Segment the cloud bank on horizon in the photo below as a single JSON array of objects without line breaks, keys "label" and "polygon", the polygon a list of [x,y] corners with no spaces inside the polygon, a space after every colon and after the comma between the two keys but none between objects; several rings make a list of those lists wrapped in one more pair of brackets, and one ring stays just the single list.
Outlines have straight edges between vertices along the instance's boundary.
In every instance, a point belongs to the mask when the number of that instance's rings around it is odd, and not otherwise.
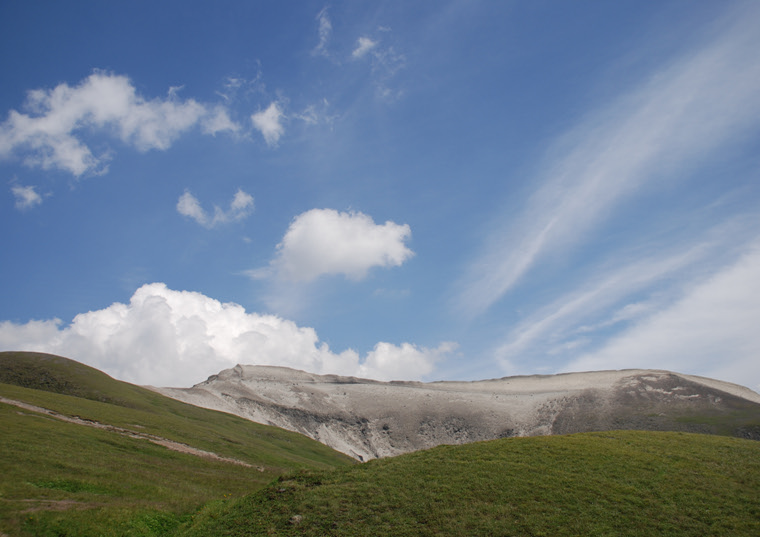
[{"label": "cloud bank on horizon", "polygon": [[337,374],[385,380],[400,378],[421,378],[433,371],[436,361],[455,349],[454,343],[445,342],[432,350],[407,343],[397,345],[381,341],[361,359],[357,352],[349,349],[336,353],[318,338],[316,331],[277,316],[248,313],[238,304],[220,302],[199,293],[170,290],[162,282],[141,286],[131,298],[129,304],[116,303],[104,309],[77,315],[69,325],[63,326],[60,320],[34,321],[21,325],[5,322],[0,323],[0,347],[18,348],[75,357],[122,379],[141,384],[190,386],[222,370],[238,364],[277,365],[323,374]]},{"label": "cloud bank on horizon", "polygon": [[[295,9],[238,6],[224,14],[195,6],[189,25],[169,36],[117,7],[96,7],[80,22],[53,5],[40,17],[27,6],[0,6],[0,31],[6,47],[26,55],[28,69],[0,58],[9,82],[0,93],[0,166],[7,178],[2,242],[0,348],[38,350],[68,355],[130,382],[187,386],[236,363],[256,363],[383,379],[481,378],[575,370],[651,367],[719,378],[760,389],[760,151],[760,8],[754,2],[690,2],[687,14],[678,0],[653,5],[630,2],[579,8],[461,4],[403,7],[305,4]],[[96,47],[56,41],[67,61],[52,62],[28,30],[37,23],[78,34],[81,23],[110,29]],[[141,34],[155,57],[123,45]],[[170,20],[170,5],[157,11],[157,20]]]}]

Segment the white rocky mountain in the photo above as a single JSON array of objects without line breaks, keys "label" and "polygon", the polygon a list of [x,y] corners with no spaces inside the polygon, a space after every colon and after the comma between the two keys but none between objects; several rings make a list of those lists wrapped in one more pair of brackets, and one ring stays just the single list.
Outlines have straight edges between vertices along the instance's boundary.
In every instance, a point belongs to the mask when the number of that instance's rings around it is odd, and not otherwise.
[{"label": "white rocky mountain", "polygon": [[573,373],[544,376],[523,376],[471,382],[385,382],[331,375],[317,375],[280,367],[239,365],[226,370],[191,388],[153,388],[162,394],[194,405],[232,413],[260,423],[276,426],[301,433],[360,460],[396,455],[442,444],[459,444],[502,437],[542,435],[614,429],[676,430],[728,434],[760,439],[760,394],[741,386],[711,379],[657,370],[632,370]]}]

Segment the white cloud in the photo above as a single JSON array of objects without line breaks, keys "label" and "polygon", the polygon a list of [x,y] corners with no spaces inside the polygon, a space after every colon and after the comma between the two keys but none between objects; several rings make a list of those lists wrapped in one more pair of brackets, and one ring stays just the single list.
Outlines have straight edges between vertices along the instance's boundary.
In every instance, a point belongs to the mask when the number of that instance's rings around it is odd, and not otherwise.
[{"label": "white cloud", "polygon": [[240,189],[238,189],[230,206],[230,211],[233,215],[233,219],[239,219],[247,215],[249,211],[253,209],[254,203],[253,197]]},{"label": "white cloud", "polygon": [[[524,371],[547,370],[547,363],[567,362],[593,349],[599,348],[638,323],[670,308],[711,275],[720,273],[742,256],[756,248],[759,229],[757,217],[746,218],[738,216],[703,233],[689,245],[651,245],[647,251],[640,249],[624,258],[617,252],[613,261],[604,262],[593,269],[586,269],[585,279],[556,298],[525,315],[522,320],[506,331],[506,337],[494,351],[493,356],[505,370],[514,371],[519,364]],[[621,362],[621,367],[637,367],[637,362],[625,364]],[[548,366],[553,371],[557,366]]]},{"label": "white cloud", "polygon": [[352,53],[352,57],[355,59],[361,58],[365,55],[371,50],[377,46],[377,42],[369,38],[365,37],[360,37],[357,41],[357,45]]},{"label": "white cloud", "polygon": [[450,342],[444,342],[435,349],[420,347],[407,343],[397,346],[389,343],[381,342],[374,347],[373,351],[369,352],[364,363],[359,366],[357,376],[367,378],[372,378],[380,380],[388,380],[412,378],[422,378],[432,373],[435,367],[435,362],[456,350],[457,345]]},{"label": "white cloud", "polygon": [[0,347],[4,350],[31,350],[47,348],[56,346],[60,344],[61,340],[59,331],[62,321],[58,318],[50,320],[32,320],[24,324],[18,324],[8,321],[0,322]]},{"label": "white cloud", "polygon": [[[393,46],[389,45],[380,46],[380,41],[363,36],[358,38],[356,45],[351,54],[351,60],[359,60],[365,58],[370,58],[372,75],[371,79],[375,88],[376,96],[383,101],[392,102],[401,98],[404,94],[403,90],[394,86],[393,78],[406,64],[406,57]],[[384,31],[391,31],[388,29],[380,29]]]},{"label": "white cloud", "polygon": [[36,191],[34,186],[28,186],[12,185],[11,190],[16,199],[15,207],[20,210],[26,210],[34,207],[42,203],[42,198]]},{"label": "white cloud", "polygon": [[332,32],[332,25],[327,12],[327,7],[324,7],[318,14],[316,18],[318,22],[318,29],[319,41],[312,53],[316,55],[328,56],[327,46]]},{"label": "white cloud", "polygon": [[638,88],[616,100],[599,112],[591,115],[575,129],[565,135],[551,152],[543,174],[538,178],[542,185],[527,202],[524,210],[517,218],[495,224],[482,253],[472,263],[460,286],[458,306],[472,315],[480,314],[516,286],[523,276],[554,253],[570,249],[587,238],[609,216],[616,205],[655,178],[661,181],[697,167],[704,158],[758,127],[760,123],[760,64],[755,53],[760,47],[760,35],[757,31],[757,6],[748,2],[727,21],[722,21],[707,42],[653,71]]},{"label": "white cloud", "polygon": [[11,110],[6,121],[0,125],[0,159],[20,156],[26,165],[48,169],[60,169],[78,176],[88,173],[103,173],[107,166],[108,155],[96,156],[82,138],[100,128],[141,151],[167,149],[180,134],[202,122],[205,132],[213,134],[225,130],[235,130],[235,126],[221,107],[211,109],[191,99],[182,101],[177,98],[178,88],[171,88],[167,98],[149,100],[137,94],[135,88],[127,77],[96,71],[74,88],[63,82],[51,90],[40,89],[29,91],[25,105],[28,114]]},{"label": "white cloud", "polygon": [[434,349],[426,349],[405,343],[400,346],[380,342],[363,362],[353,349],[334,354],[325,342],[320,342],[315,330],[272,315],[249,314],[239,304],[219,302],[200,293],[170,290],[162,282],[142,286],[136,291],[128,304],[115,303],[107,308],[77,315],[69,326],[62,327],[61,320],[31,321],[25,324],[0,322],[0,349],[25,350],[55,353],[86,363],[120,379],[135,383],[165,386],[189,386],[237,363],[286,366],[321,374],[331,373],[385,379],[418,379],[431,372],[436,359],[454,349],[453,344],[445,343]]},{"label": "white cloud", "polygon": [[[556,354],[559,349],[571,350],[590,339],[577,340],[578,334],[585,334],[613,324],[607,319],[592,326],[581,324],[607,314],[610,308],[652,289],[659,283],[692,264],[702,261],[711,250],[704,245],[700,245],[684,252],[679,252],[662,259],[656,257],[627,263],[617,268],[602,270],[590,277],[587,283],[544,306],[509,331],[507,338],[495,351],[496,358],[505,366],[514,366],[515,361],[541,357],[546,353]],[[637,313],[637,307],[627,303],[611,316],[617,323]]]},{"label": "white cloud", "polygon": [[278,276],[285,280],[309,282],[322,275],[341,274],[356,280],[363,279],[371,267],[386,267],[399,266],[414,254],[404,243],[412,236],[408,224],[400,225],[390,221],[382,225],[375,224],[372,218],[360,212],[340,212],[330,209],[314,209],[299,215],[294,219],[277,249],[277,255],[270,266]]},{"label": "white cloud", "polygon": [[240,126],[231,120],[227,109],[221,106],[216,106],[210,111],[208,116],[203,120],[202,124],[203,132],[206,134],[215,135],[220,132],[236,132],[240,130]]},{"label": "white cloud", "polygon": [[265,110],[254,113],[251,117],[252,122],[254,127],[261,132],[268,146],[275,146],[284,132],[284,128],[281,122],[283,115],[282,111],[276,102],[272,102]]},{"label": "white cloud", "polygon": [[179,213],[194,220],[199,224],[208,228],[212,228],[220,224],[235,221],[239,221],[247,217],[254,210],[254,198],[240,188],[235,194],[228,210],[226,212],[216,205],[214,208],[214,216],[210,217],[202,208],[199,201],[189,191],[185,191],[179,198],[176,208]]},{"label": "white cloud", "polygon": [[331,123],[334,121],[335,117],[329,114],[330,104],[324,97],[319,104],[312,104],[305,107],[301,113],[293,113],[291,117],[298,119],[309,125],[314,125],[320,122]]},{"label": "white cloud", "polygon": [[177,211],[184,216],[194,219],[197,222],[202,225],[208,225],[209,221],[208,216],[202,208],[199,202],[189,191],[185,191],[180,197],[177,204]]},{"label": "white cloud", "polygon": [[588,370],[642,367],[661,368],[727,380],[760,391],[760,289],[760,243],[756,243],[738,261],[720,271],[707,280],[695,285],[681,299],[665,309],[652,313],[618,336],[613,338],[599,350],[583,355],[569,363],[565,370]]},{"label": "white cloud", "polygon": [[587,325],[579,327],[576,331],[578,333],[586,333],[598,331],[598,330],[616,325],[620,323],[633,321],[638,319],[647,314],[651,313],[655,305],[650,302],[633,302],[625,305],[614,313],[610,318],[594,325]]}]

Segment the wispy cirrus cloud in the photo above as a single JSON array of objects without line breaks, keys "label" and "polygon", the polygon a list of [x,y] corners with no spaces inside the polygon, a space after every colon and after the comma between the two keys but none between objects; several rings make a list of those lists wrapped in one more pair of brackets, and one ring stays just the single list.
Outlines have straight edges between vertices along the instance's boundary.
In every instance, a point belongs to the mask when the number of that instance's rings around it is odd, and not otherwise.
[{"label": "wispy cirrus cloud", "polygon": [[254,198],[249,194],[240,189],[235,194],[228,210],[224,210],[217,206],[214,206],[214,213],[212,217],[204,210],[196,197],[187,190],[179,198],[176,208],[179,213],[184,216],[190,218],[206,228],[212,228],[218,225],[234,221],[239,221],[247,217],[254,210]]},{"label": "wispy cirrus cloud", "polygon": [[77,177],[87,174],[97,174],[106,172],[109,158],[108,152],[96,155],[85,140],[94,132],[104,133],[117,138],[141,151],[167,149],[178,136],[199,124],[206,134],[238,130],[223,107],[204,105],[192,99],[181,100],[177,96],[179,88],[170,88],[167,97],[148,99],[138,94],[129,77],[96,71],[75,87],[62,83],[52,89],[37,89],[28,92],[23,113],[12,109],[0,127],[0,158],[7,159],[18,156],[27,166],[66,171]]},{"label": "wispy cirrus cloud", "polygon": [[540,175],[535,179],[539,186],[516,217],[495,224],[480,253],[470,264],[457,289],[456,307],[472,316],[481,314],[517,286],[525,275],[556,253],[572,251],[594,234],[617,206],[656,178],[660,181],[674,180],[685,171],[693,170],[711,154],[738,140],[760,125],[760,64],[754,51],[760,48],[760,34],[756,31],[757,5],[743,3],[727,17],[716,24],[701,42],[648,73],[638,87],[591,114],[575,128],[565,134],[552,149]]},{"label": "wispy cirrus cloud", "polygon": [[661,246],[651,248],[649,252],[638,252],[627,257],[605,262],[587,271],[587,277],[580,283],[571,287],[558,297],[537,309],[508,331],[506,337],[494,351],[494,357],[508,369],[513,368],[517,362],[529,363],[536,368],[550,357],[555,362],[558,355],[566,360],[604,344],[606,340],[636,323],[670,307],[696,286],[712,275],[725,270],[755,241],[754,234],[758,232],[757,220],[737,218],[732,223],[718,226],[685,245],[672,244],[663,250]]},{"label": "wispy cirrus cloud", "polygon": [[371,80],[375,88],[376,96],[385,101],[393,101],[404,95],[402,91],[393,80],[396,75],[406,64],[406,56],[393,45],[386,42],[392,34],[390,28],[380,28],[385,35],[385,39],[362,36],[358,38],[350,56],[351,60],[357,62],[369,62],[371,66]]},{"label": "wispy cirrus cloud", "polygon": [[327,48],[332,32],[332,24],[328,14],[328,8],[324,7],[318,14],[316,18],[318,22],[318,36],[319,40],[312,53],[316,55],[327,56],[329,55]]},{"label": "wispy cirrus cloud", "polygon": [[579,355],[565,366],[564,370],[582,370],[615,369],[635,366],[694,372],[700,375],[728,380],[760,391],[760,333],[757,329],[760,314],[760,240],[755,240],[741,257],[708,277],[692,285],[680,298],[669,305],[639,319],[632,326],[611,338],[599,348]]}]

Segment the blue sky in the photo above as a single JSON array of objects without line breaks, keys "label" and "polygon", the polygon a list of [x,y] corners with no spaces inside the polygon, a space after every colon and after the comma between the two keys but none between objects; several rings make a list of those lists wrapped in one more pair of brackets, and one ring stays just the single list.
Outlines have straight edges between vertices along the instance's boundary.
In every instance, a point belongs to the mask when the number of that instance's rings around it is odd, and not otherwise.
[{"label": "blue sky", "polygon": [[760,7],[756,2],[660,1],[579,2],[439,1],[399,2],[81,2],[74,5],[57,2],[4,2],[0,8],[0,177],[1,253],[0,349],[42,350],[84,361],[120,379],[143,384],[188,386],[237,363],[256,363],[384,379],[483,379],[510,375],[646,367],[709,376],[760,389],[760,32]]}]

